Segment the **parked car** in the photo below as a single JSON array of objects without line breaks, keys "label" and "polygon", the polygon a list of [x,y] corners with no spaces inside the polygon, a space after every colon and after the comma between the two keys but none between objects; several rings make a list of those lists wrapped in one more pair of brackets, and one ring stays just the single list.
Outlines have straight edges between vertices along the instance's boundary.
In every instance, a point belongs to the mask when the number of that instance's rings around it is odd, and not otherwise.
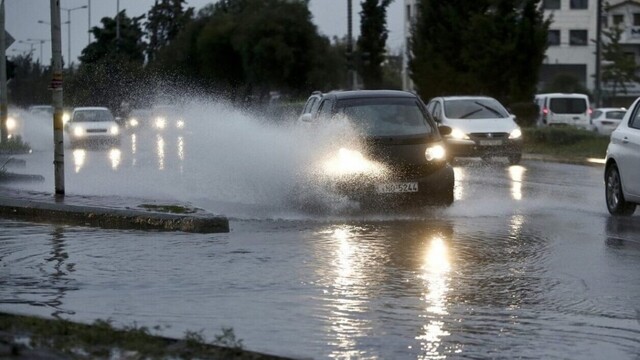
[{"label": "parked car", "polygon": [[439,127],[427,113],[423,102],[414,94],[401,91],[380,90],[376,91],[339,91],[322,94],[313,93],[308,101],[318,101],[318,105],[311,106],[311,111],[301,113],[300,123],[322,123],[336,117],[346,118],[359,132],[358,139],[367,145],[364,149],[338,146],[321,167],[321,176],[328,181],[337,192],[366,205],[409,204],[413,205],[440,204],[449,205],[453,202],[454,172],[446,160],[444,144],[441,134],[449,134],[450,128]]},{"label": "parked car", "polygon": [[120,129],[114,117],[109,109],[104,107],[78,107],[72,111],[71,118],[65,126],[65,128],[69,136],[72,146],[85,142],[98,143],[113,143],[118,144],[120,140]]},{"label": "parked car", "polygon": [[640,98],[638,98],[627,112],[617,128],[612,132],[607,151],[604,175],[606,204],[609,212],[614,215],[633,215],[636,205],[640,203]]},{"label": "parked car", "polygon": [[427,106],[429,112],[439,124],[448,126],[452,129],[450,134],[445,137],[449,160],[453,161],[455,157],[481,157],[485,159],[496,156],[507,157],[510,164],[516,164],[520,162],[522,155],[522,133],[515,121],[515,117],[508,112],[503,105],[493,98],[481,96],[451,96],[433,98]]},{"label": "parked car", "polygon": [[573,126],[587,130],[591,129],[590,117],[592,112],[588,96],[584,94],[574,93],[547,93],[535,95],[535,102],[539,109],[538,126]]},{"label": "parked car", "polygon": [[591,123],[595,132],[605,135],[609,135],[616,129],[620,122],[623,118],[627,111],[625,108],[599,108],[594,110],[591,116]]}]

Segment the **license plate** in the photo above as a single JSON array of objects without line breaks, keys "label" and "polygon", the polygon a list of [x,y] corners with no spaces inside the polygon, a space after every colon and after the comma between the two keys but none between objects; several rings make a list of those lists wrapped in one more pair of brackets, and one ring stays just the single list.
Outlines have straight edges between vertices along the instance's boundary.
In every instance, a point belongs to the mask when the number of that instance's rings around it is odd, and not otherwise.
[{"label": "license plate", "polygon": [[377,193],[401,193],[414,192],[418,192],[418,182],[408,182],[406,183],[393,183],[377,184],[376,189]]},{"label": "license plate", "polygon": [[480,145],[485,146],[497,146],[502,145],[502,140],[480,140]]}]

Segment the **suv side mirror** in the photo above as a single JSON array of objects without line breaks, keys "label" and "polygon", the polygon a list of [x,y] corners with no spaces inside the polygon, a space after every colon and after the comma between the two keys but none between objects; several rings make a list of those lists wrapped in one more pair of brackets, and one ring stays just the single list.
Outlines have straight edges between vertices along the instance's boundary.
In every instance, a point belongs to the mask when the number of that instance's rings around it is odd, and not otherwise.
[{"label": "suv side mirror", "polygon": [[439,125],[438,128],[440,135],[445,136],[450,135],[452,131],[452,128],[448,126],[444,125]]},{"label": "suv side mirror", "polygon": [[304,122],[311,122],[313,117],[311,113],[307,113],[303,114],[299,117],[299,121]]}]

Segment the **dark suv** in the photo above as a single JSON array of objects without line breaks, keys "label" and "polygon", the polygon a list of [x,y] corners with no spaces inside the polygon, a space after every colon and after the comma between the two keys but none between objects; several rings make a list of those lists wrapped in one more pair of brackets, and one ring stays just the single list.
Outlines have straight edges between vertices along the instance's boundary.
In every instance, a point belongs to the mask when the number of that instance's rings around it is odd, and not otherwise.
[{"label": "dark suv", "polygon": [[357,131],[359,143],[363,146],[353,149],[348,145],[338,147],[322,167],[322,174],[337,192],[365,204],[385,206],[398,203],[418,205],[434,204],[449,205],[453,202],[454,172],[446,160],[445,147],[441,138],[452,130],[446,126],[439,127],[427,112],[424,104],[416,94],[400,91],[378,90],[374,91],[341,91],[322,94],[317,92],[312,94],[299,118],[299,123],[310,124],[326,122],[336,118],[346,118]]}]

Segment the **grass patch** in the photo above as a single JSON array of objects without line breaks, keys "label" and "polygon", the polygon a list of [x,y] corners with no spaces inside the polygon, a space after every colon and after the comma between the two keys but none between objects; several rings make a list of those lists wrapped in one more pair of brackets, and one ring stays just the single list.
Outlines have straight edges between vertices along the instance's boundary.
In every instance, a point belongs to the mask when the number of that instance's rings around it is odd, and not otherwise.
[{"label": "grass patch", "polygon": [[168,205],[146,204],[142,204],[138,206],[147,210],[166,213],[179,214],[190,214],[198,212],[199,209],[193,208],[188,207],[180,205]]},{"label": "grass patch", "polygon": [[214,340],[208,344],[201,332],[185,332],[185,339],[179,340],[153,335],[148,328],[135,325],[119,329],[114,328],[110,321],[98,320],[91,325],[75,323],[65,320],[52,320],[29,316],[23,316],[0,313],[0,333],[5,344],[9,334],[14,338],[27,338],[29,345],[24,345],[14,340],[11,344],[11,353],[22,358],[28,358],[32,352],[62,354],[75,358],[114,358],[114,354],[128,353],[126,358],[137,359],[251,359],[257,360],[266,359],[285,359],[279,357],[242,350],[242,340],[237,339],[232,328],[223,328],[221,335],[216,335]]},{"label": "grass patch", "polygon": [[609,143],[609,137],[585,130],[568,127],[548,127],[544,128],[523,128],[523,150],[525,153],[549,155],[559,157],[570,159],[599,158],[604,158],[606,154],[606,150]]},{"label": "grass patch", "polygon": [[28,143],[24,142],[20,136],[16,136],[4,141],[0,142],[0,153],[7,154],[19,154],[30,153],[31,149]]}]

